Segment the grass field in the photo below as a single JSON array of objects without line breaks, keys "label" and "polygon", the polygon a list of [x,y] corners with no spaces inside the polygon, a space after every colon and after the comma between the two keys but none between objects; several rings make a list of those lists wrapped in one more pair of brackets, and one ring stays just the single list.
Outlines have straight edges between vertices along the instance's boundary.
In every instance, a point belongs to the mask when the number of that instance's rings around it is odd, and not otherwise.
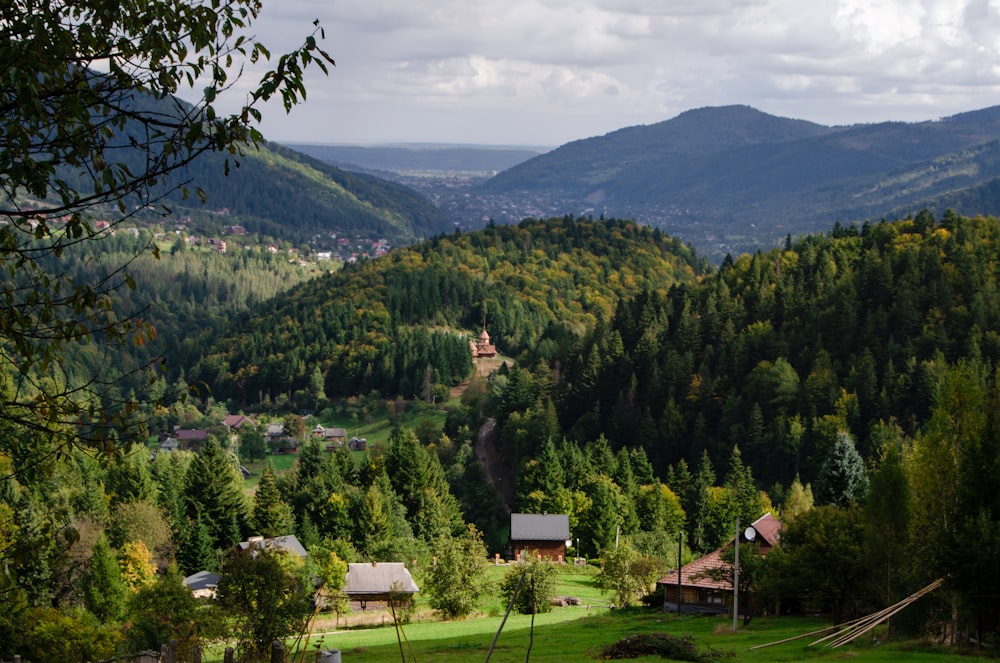
[{"label": "grass field", "polygon": [[[654,609],[609,610],[608,601],[595,584],[596,568],[562,567],[555,594],[581,598],[581,606],[555,607],[551,612],[534,616],[510,615],[503,627],[490,661],[494,663],[599,661],[602,649],[629,635],[660,633],[693,638],[702,653],[714,655],[712,660],[757,663],[785,663],[850,660],[857,663],[967,663],[972,656],[918,641],[886,642],[884,628],[837,649],[809,645],[822,636],[816,635],[761,649],[750,649],[756,645],[770,643],[829,627],[831,623],[819,618],[796,617],[758,618],[733,633],[731,617],[679,617]],[[335,629],[329,618],[319,620],[307,646],[300,643],[297,653],[290,641],[288,662],[313,663],[321,650],[340,650],[342,663],[459,663],[484,661],[503,619],[503,601],[495,591],[483,600],[480,615],[459,621],[439,621],[432,615],[423,596],[418,599],[418,615],[402,628],[398,638],[389,612],[372,613],[374,626]],[[490,567],[490,578],[498,582],[509,566]],[[206,657],[207,662],[221,661],[221,652],[212,650]],[[654,655],[629,660],[642,661],[667,661]]]},{"label": "grass field", "polygon": [[[602,660],[600,653],[603,648],[628,635],[665,632],[677,636],[692,636],[703,653],[716,653],[715,660],[787,663],[822,660],[851,660],[861,663],[918,662],[949,663],[968,662],[971,657],[922,643],[879,643],[871,636],[837,649],[808,645],[820,636],[801,639],[762,649],[752,650],[751,646],[772,642],[830,626],[828,622],[813,618],[786,617],[756,619],[747,627],[732,633],[732,619],[716,617],[678,617],[650,609],[614,611],[566,607],[536,617],[533,630],[530,616],[512,615],[506,623],[490,660],[497,663]],[[422,622],[403,625],[405,660],[423,663],[452,663],[484,661],[502,617],[485,617],[453,622]],[[312,661],[320,649],[340,649],[343,663],[389,663],[403,661],[395,630],[389,626],[384,628],[341,631],[314,637],[304,656],[303,661]],[[631,660],[642,661],[663,661],[658,656],[648,656]]]}]

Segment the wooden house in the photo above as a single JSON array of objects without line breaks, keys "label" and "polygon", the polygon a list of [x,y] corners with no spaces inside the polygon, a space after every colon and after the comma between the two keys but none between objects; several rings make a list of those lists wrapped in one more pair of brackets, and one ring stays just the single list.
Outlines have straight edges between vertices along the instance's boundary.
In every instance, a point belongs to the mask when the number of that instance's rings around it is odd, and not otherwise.
[{"label": "wooden house", "polygon": [[550,561],[565,562],[566,549],[570,544],[570,534],[567,514],[523,514],[511,513],[509,543],[511,552],[515,559],[523,561],[537,556]]},{"label": "wooden house", "polygon": [[342,591],[350,600],[359,602],[362,611],[369,601],[388,602],[394,600],[412,601],[412,594],[420,591],[404,563],[388,563],[372,562],[370,563],[350,563]]},{"label": "wooden house", "polygon": [[304,560],[309,554],[295,535],[287,535],[272,538],[267,538],[260,536],[251,537],[246,541],[239,543],[240,549],[244,550],[252,548],[256,548],[277,549]]},{"label": "wooden house", "polygon": [[[731,611],[733,591],[732,580],[732,564],[723,559],[723,552],[734,545],[732,539],[723,546],[683,566],[680,571],[674,570],[656,583],[664,593],[664,611],[677,611],[679,601],[682,612],[690,613],[723,614]],[[755,543],[757,554],[764,555],[779,544],[781,523],[769,512],[752,523],[740,533],[740,545]]]}]

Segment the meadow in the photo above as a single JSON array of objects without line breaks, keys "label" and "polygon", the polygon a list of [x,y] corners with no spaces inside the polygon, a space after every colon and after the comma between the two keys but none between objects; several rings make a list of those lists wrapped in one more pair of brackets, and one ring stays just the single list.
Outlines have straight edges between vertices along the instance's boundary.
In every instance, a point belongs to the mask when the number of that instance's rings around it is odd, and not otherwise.
[{"label": "meadow", "polygon": [[[823,635],[815,635],[756,650],[752,647],[802,635],[832,626],[829,621],[818,617],[757,617],[746,628],[741,623],[735,632],[730,617],[678,616],[655,608],[609,609],[607,598],[595,584],[596,568],[562,567],[555,594],[580,598],[580,606],[554,607],[551,612],[533,616],[510,614],[500,631],[505,606],[496,591],[484,598],[477,616],[455,621],[438,621],[428,606],[426,596],[419,596],[415,616],[396,631],[391,615],[385,610],[372,610],[365,620],[356,612],[346,618],[347,627],[335,628],[331,617],[325,616],[318,620],[309,639],[288,642],[289,662],[313,663],[322,651],[339,650],[342,663],[459,663],[485,661],[494,639],[498,639],[489,660],[493,663],[603,661],[602,649],[627,636],[663,633],[693,640],[705,660],[756,663],[789,663],[845,659],[860,663],[918,662],[935,663],[967,663],[974,655],[945,648],[930,642],[887,640],[884,626],[840,648],[832,649],[821,644],[810,646]],[[498,581],[509,567],[503,565],[489,567],[490,577]],[[642,661],[674,660],[651,655],[629,660]],[[209,661],[221,660],[221,652],[213,651],[205,659]]]}]

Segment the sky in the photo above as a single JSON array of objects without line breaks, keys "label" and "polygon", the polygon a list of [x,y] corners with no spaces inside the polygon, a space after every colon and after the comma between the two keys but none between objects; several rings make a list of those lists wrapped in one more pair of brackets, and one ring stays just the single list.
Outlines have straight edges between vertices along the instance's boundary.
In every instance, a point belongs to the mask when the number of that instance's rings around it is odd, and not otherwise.
[{"label": "sky", "polygon": [[309,75],[307,102],[286,115],[279,104],[268,104],[261,128],[266,138],[280,142],[355,144],[433,143],[550,147],[632,126],[660,122],[691,109],[742,103],[774,115],[834,125],[889,121],[924,121],[1000,104],[1000,0],[263,0],[264,8],[255,25],[256,36],[276,54],[299,45],[318,19],[326,35],[319,45],[337,60],[328,76]]}]

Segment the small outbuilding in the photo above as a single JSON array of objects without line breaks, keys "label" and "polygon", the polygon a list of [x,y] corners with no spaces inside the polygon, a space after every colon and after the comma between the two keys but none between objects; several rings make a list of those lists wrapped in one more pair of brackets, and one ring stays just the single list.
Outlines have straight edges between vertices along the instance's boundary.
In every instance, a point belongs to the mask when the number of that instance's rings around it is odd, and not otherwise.
[{"label": "small outbuilding", "polygon": [[565,561],[566,549],[570,544],[570,536],[568,514],[525,514],[511,513],[509,543],[511,552],[516,559],[523,561],[535,555],[550,561],[561,562]]}]

